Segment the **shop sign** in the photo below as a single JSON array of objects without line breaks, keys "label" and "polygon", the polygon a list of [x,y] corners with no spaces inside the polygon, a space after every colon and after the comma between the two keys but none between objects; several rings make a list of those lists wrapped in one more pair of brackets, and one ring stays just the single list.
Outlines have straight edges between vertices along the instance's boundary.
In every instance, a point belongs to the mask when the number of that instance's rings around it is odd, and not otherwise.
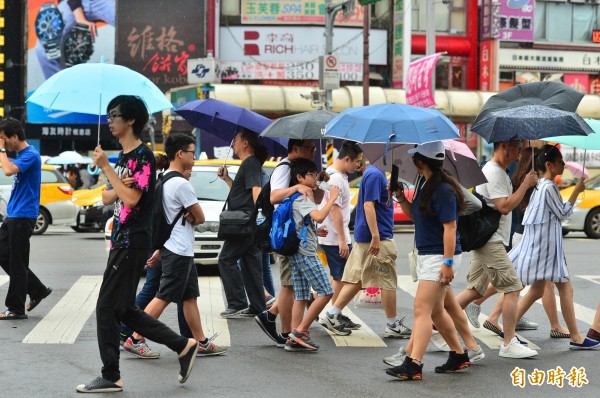
[{"label": "shop sign", "polygon": [[523,41],[530,42],[534,41],[534,24],[535,4],[535,0],[500,0],[500,40],[505,41]]},{"label": "shop sign", "polygon": [[480,35],[481,39],[485,40],[493,38],[498,38],[500,34],[499,30],[500,14],[500,5],[499,0],[481,0],[481,12]]},{"label": "shop sign", "polygon": [[[252,61],[256,62],[273,61],[284,61],[309,62],[318,61],[318,57],[326,53],[324,34],[326,30],[322,27],[270,27],[242,26],[240,27],[221,27],[220,32],[220,59],[224,61]],[[336,28],[333,43],[334,52],[341,63],[363,63],[363,48],[362,29],[346,28]],[[369,35],[369,42],[370,48],[369,61],[370,65],[387,65],[387,31],[372,29]]]},{"label": "shop sign", "polygon": [[[325,25],[326,11],[326,0],[314,0],[310,1],[302,0],[241,0],[241,18],[242,24],[266,24],[273,25],[294,24],[309,25],[307,24]],[[349,26],[363,26],[363,7],[354,7],[354,11],[351,17],[342,21],[343,16],[340,11],[336,17],[335,24]]]},{"label": "shop sign", "polygon": [[501,49],[499,51],[499,64],[501,68],[508,69],[558,70],[587,71],[597,73],[600,68],[600,53],[591,51],[566,51],[546,50],[524,49]]},{"label": "shop sign", "polygon": [[480,90],[485,91],[497,91],[498,89],[497,44],[498,40],[482,40],[480,44]]},{"label": "shop sign", "polygon": [[593,30],[592,33],[592,42],[596,43],[600,43],[600,30]]},{"label": "shop sign", "polygon": [[[224,81],[233,80],[319,80],[319,65],[317,61],[303,63],[291,62],[241,62],[221,61],[217,67],[217,77]],[[359,63],[338,63],[340,80],[343,81],[362,81],[363,64]]]}]

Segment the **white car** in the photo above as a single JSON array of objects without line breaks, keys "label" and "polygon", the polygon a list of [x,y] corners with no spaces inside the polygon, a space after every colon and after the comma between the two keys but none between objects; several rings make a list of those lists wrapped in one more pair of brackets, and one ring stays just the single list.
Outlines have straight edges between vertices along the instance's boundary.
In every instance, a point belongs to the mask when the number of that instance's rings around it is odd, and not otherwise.
[{"label": "white car", "polygon": [[[219,217],[230,190],[226,183],[216,176],[217,170],[223,164],[223,160],[213,160],[198,160],[193,168],[190,180],[199,202],[205,216],[205,223],[195,226],[194,261],[196,265],[217,265],[219,255],[224,242],[217,237],[219,226]],[[238,171],[240,160],[227,160],[228,175],[233,179]],[[109,249],[112,226],[112,217],[107,223],[105,234],[106,248]],[[266,162],[263,168],[269,175],[277,164],[273,162]]]}]

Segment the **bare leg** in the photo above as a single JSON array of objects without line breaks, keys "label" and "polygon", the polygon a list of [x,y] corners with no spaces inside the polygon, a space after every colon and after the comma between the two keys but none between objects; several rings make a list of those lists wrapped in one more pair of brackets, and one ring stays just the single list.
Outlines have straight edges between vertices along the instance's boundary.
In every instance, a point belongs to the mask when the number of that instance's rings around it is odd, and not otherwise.
[{"label": "bare leg", "polygon": [[542,299],[543,306],[550,323],[551,330],[558,331],[564,333],[568,333],[568,329],[561,325],[558,315],[556,300],[554,292],[554,283],[550,281],[547,281]]},{"label": "bare leg", "polygon": [[[331,304],[342,311],[347,305],[361,289],[361,285],[357,283],[356,284],[348,283],[343,282],[343,286],[338,295],[338,298]],[[382,293],[382,301],[384,295]],[[385,293],[385,291],[382,292]]]},{"label": "bare leg", "polygon": [[[321,312],[330,300],[333,295],[328,295],[324,296],[317,296],[314,301],[306,312],[300,323],[297,328],[298,330],[303,332],[308,330],[309,327],[315,319]],[[298,311],[304,313],[304,308],[306,304],[306,301],[295,301],[293,308],[293,317],[295,320]]]},{"label": "bare leg", "polygon": [[506,293],[505,292],[502,313],[503,322],[504,330],[504,344],[508,345],[515,336],[515,330],[517,319],[518,319],[517,314],[519,294],[519,290],[514,292]]},{"label": "bare leg", "polygon": [[492,311],[489,316],[488,315],[487,321],[491,323],[498,328],[503,331],[502,327],[499,322],[499,317],[501,316],[503,308],[504,298],[504,294],[500,294]]},{"label": "bare leg", "polygon": [[530,287],[528,291],[518,302],[517,319],[520,319],[530,308],[533,304],[543,296],[546,284],[546,281],[535,281]]},{"label": "bare leg", "polygon": [[392,318],[397,316],[396,290],[382,290],[382,302],[387,319],[388,318]]},{"label": "bare leg", "polygon": [[453,290],[450,288],[446,290],[444,302],[444,307],[447,313],[446,316],[450,317],[456,328],[456,329],[466,345],[468,349],[476,350],[479,346],[473,337],[465,314],[458,304],[454,296]]},{"label": "bare leg", "polygon": [[[287,333],[291,332],[292,328],[292,308],[294,304],[294,292],[292,286],[284,286],[282,285],[277,298],[275,305],[271,308],[270,313],[277,315],[279,313],[282,327],[282,333]],[[277,312],[273,312],[274,308]]]},{"label": "bare leg", "polygon": [[477,299],[483,297],[474,289],[464,289],[460,294],[456,296],[456,300],[460,307],[463,309],[467,307],[467,305]]},{"label": "bare leg", "polygon": [[571,341],[578,343],[582,343],[584,340],[584,336],[579,333],[575,313],[573,302],[573,288],[571,282],[567,281],[568,282],[555,283],[556,286],[559,292],[562,314],[571,336]]},{"label": "bare leg", "polygon": [[330,277],[330,281],[332,285],[334,292],[333,296],[332,297],[330,302],[335,303],[344,284],[341,280],[336,280]]},{"label": "bare leg", "polygon": [[201,324],[200,316],[196,298],[191,298],[183,300],[183,310],[185,319],[190,329],[195,340],[200,341],[204,341],[206,337],[203,331]]},{"label": "bare leg", "polygon": [[473,301],[475,304],[480,305],[484,302],[489,298],[497,293],[497,291],[490,283],[484,295],[481,297]]},{"label": "bare leg", "polygon": [[596,331],[600,331],[600,302],[599,304],[596,311],[593,323],[591,327]]}]

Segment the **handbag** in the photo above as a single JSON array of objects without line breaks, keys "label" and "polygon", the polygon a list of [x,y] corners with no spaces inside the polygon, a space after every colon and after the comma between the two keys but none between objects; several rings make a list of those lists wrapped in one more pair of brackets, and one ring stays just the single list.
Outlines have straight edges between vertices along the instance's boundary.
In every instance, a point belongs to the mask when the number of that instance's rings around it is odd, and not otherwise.
[{"label": "handbag", "polygon": [[356,308],[379,309],[383,308],[382,297],[382,289],[375,287],[367,287],[359,292],[355,297],[354,301],[354,305]]},{"label": "handbag", "polygon": [[256,213],[254,209],[250,210],[226,210],[229,196],[226,200],[219,218],[219,227],[217,235],[218,238],[223,240],[244,239],[248,239],[255,233],[256,225]]}]

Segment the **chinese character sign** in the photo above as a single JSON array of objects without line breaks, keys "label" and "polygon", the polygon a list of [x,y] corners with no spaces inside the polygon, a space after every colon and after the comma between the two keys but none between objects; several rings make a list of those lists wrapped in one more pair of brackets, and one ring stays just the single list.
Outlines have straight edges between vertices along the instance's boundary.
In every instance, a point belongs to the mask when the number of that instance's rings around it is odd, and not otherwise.
[{"label": "chinese character sign", "polygon": [[[326,5],[325,0],[241,0],[241,4],[242,24],[306,24],[325,25]],[[342,22],[342,12],[337,13],[335,25],[358,26],[363,26],[363,10],[361,6],[355,6],[353,16]]]},{"label": "chinese character sign", "polygon": [[403,88],[403,39],[403,26],[404,22],[403,7],[404,1],[394,1],[393,19],[394,23],[392,56],[392,66],[393,70],[392,75],[392,87],[397,88]]},{"label": "chinese character sign", "polygon": [[435,66],[441,55],[440,52],[420,59],[410,63],[407,73],[406,98],[406,103],[410,105],[414,105],[422,107],[430,107],[435,105],[431,82],[432,76]]},{"label": "chinese character sign", "polygon": [[179,0],[176,8],[171,7],[170,3],[157,0],[130,0],[118,2],[117,10],[119,15],[117,28],[118,46],[116,56],[117,63],[128,67],[139,72],[147,77],[163,90],[178,86],[187,85],[187,59],[199,58],[204,55],[204,24],[196,22],[204,20],[204,2],[200,0]]},{"label": "chinese character sign", "polygon": [[500,40],[509,41],[534,41],[534,26],[535,0],[501,0],[500,5]]}]

